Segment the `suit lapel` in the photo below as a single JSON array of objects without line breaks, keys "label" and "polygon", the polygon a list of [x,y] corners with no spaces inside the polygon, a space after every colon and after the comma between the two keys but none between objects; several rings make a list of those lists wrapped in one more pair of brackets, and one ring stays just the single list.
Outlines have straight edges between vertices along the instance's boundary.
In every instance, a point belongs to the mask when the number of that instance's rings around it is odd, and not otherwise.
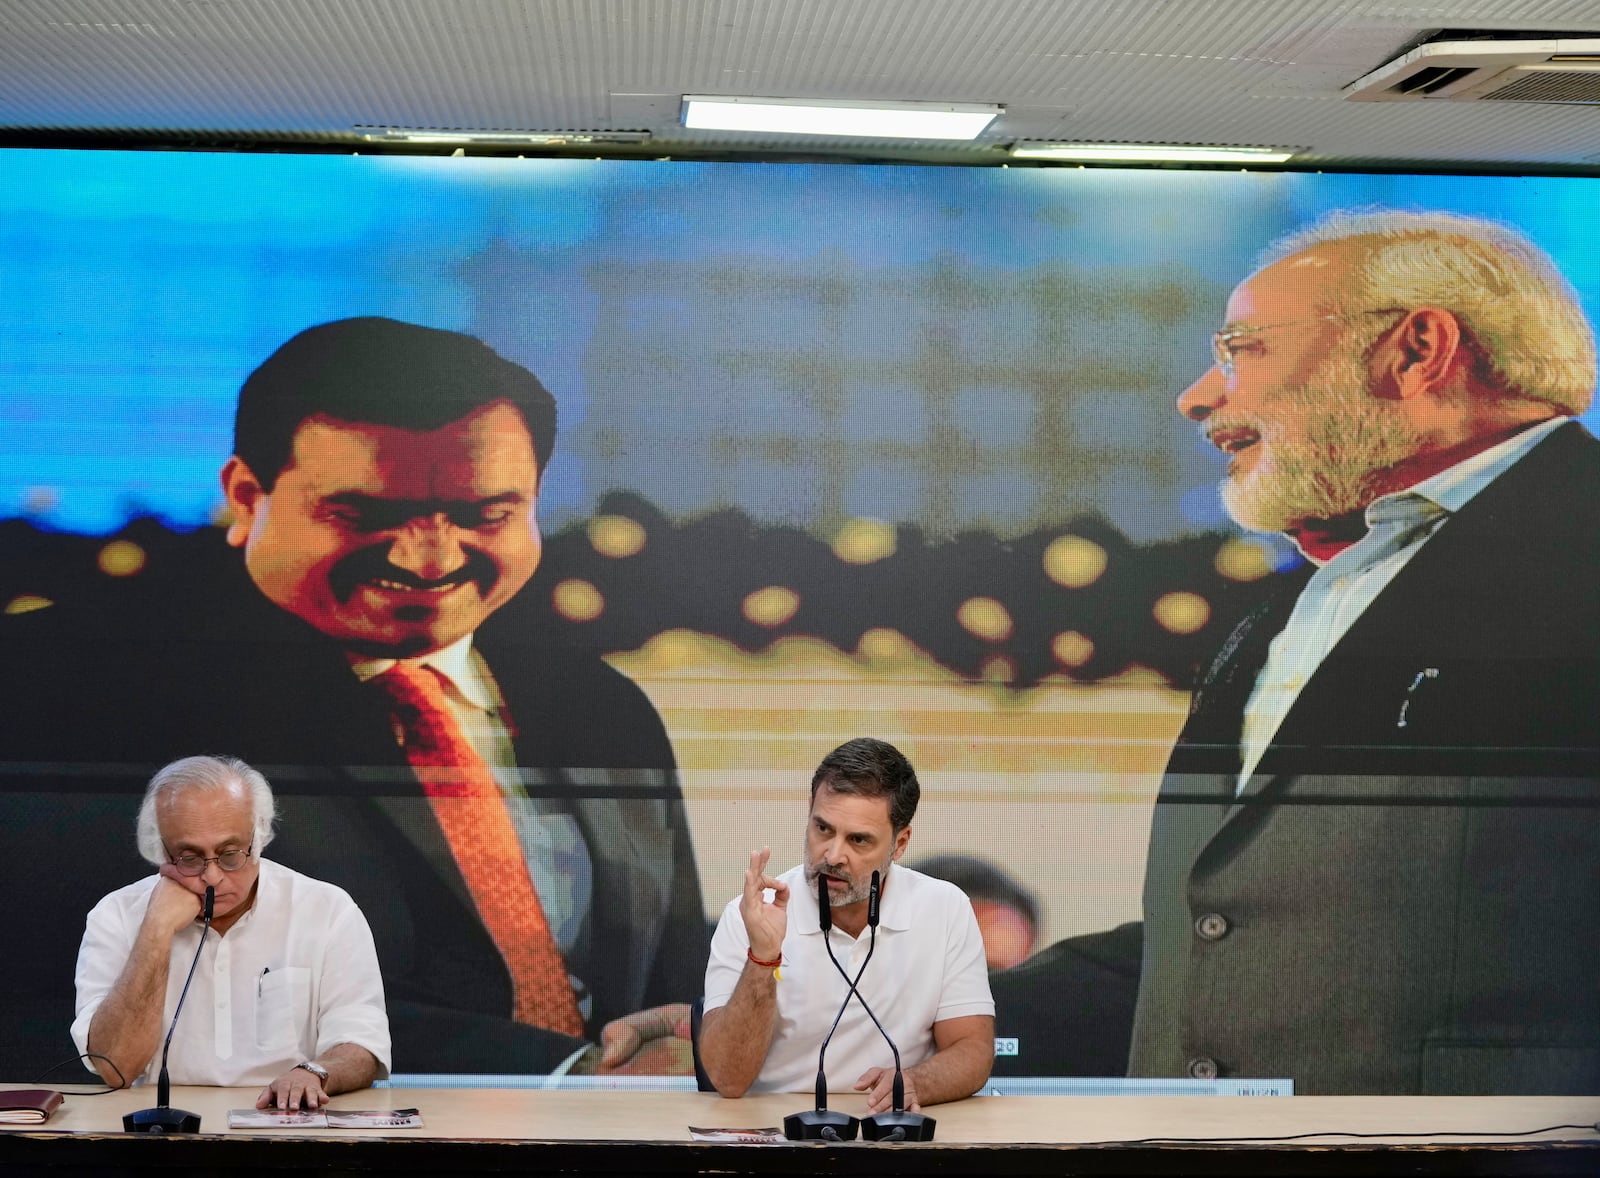
[{"label": "suit lapel", "polygon": [[[1555,562],[1584,543],[1577,535],[1565,542],[1543,523],[1556,517],[1566,496],[1584,493],[1577,467],[1592,457],[1597,446],[1580,425],[1572,424],[1555,431],[1446,521],[1373,601],[1320,664],[1285,717],[1260,764],[1268,780],[1286,759],[1292,764],[1308,749],[1315,757],[1335,739],[1340,747],[1369,746],[1375,749],[1407,745],[1416,729],[1398,725],[1409,693],[1421,706],[1441,691],[1463,663],[1484,668],[1499,660],[1512,664],[1568,657],[1574,617],[1531,617],[1521,608],[1530,568],[1556,577]],[[1368,720],[1353,722],[1351,704],[1360,706]],[[1430,683],[1430,669],[1441,677]]]},{"label": "suit lapel", "polygon": [[1241,766],[1239,747],[1244,712],[1258,674],[1266,662],[1272,640],[1281,632],[1309,575],[1309,569],[1286,577],[1238,623],[1198,682],[1191,699],[1190,712],[1167,772],[1237,774]]},{"label": "suit lapel", "polygon": [[[1339,771],[1382,759],[1385,747],[1404,749],[1411,737],[1399,722],[1409,698],[1425,707],[1433,684],[1428,672],[1448,677],[1468,645],[1470,660],[1549,658],[1561,656],[1560,638],[1535,649],[1516,614],[1528,568],[1549,566],[1552,542],[1547,529],[1528,527],[1528,520],[1549,518],[1562,496],[1580,492],[1586,481],[1573,475],[1578,463],[1593,465],[1594,440],[1575,423],[1555,431],[1445,522],[1343,635],[1302,689],[1247,783],[1219,822],[1218,834],[1246,813],[1263,810],[1262,798],[1282,782],[1308,771],[1331,783]],[[1224,713],[1214,722],[1231,732],[1236,755],[1243,710],[1272,639],[1287,623],[1298,590],[1258,611],[1253,635],[1267,634],[1266,642],[1256,644],[1249,635],[1235,644]]]}]

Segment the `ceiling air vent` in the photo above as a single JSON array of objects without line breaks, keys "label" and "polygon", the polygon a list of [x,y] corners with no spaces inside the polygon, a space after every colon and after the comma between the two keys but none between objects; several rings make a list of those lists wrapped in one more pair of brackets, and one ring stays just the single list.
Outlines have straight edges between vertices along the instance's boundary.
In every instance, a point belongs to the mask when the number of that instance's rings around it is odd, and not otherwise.
[{"label": "ceiling air vent", "polygon": [[1422,45],[1346,86],[1343,96],[1355,101],[1490,100],[1600,106],[1600,42],[1600,38],[1444,41]]}]

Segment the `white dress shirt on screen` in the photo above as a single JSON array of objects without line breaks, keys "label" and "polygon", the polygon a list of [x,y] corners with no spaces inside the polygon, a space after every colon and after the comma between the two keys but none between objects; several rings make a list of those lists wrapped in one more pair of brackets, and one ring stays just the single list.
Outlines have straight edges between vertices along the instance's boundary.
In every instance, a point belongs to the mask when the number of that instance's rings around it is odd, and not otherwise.
[{"label": "white dress shirt on screen", "polygon": [[1236,781],[1236,790],[1242,794],[1268,746],[1307,682],[1343,635],[1449,518],[1547,436],[1570,419],[1559,416],[1533,426],[1406,489],[1377,498],[1365,510],[1368,534],[1321,566],[1300,593],[1286,627],[1271,643],[1268,661],[1259,675],[1246,709],[1242,737],[1242,769]]}]

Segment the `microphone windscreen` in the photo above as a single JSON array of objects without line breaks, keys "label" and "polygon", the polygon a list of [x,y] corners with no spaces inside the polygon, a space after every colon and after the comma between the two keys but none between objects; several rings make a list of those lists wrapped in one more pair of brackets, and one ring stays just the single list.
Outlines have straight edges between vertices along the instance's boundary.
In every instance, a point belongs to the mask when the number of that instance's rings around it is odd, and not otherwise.
[{"label": "microphone windscreen", "polygon": [[215,895],[215,889],[211,886],[207,886],[205,893],[204,902],[203,921],[209,924],[213,919]]},{"label": "microphone windscreen", "polygon": [[880,914],[880,900],[881,880],[880,871],[874,870],[871,875],[868,905],[868,927],[878,927]]},{"label": "microphone windscreen", "polygon": [[818,872],[818,903],[820,930],[825,933],[829,932],[832,926],[831,909],[828,886],[828,879],[825,873]]}]

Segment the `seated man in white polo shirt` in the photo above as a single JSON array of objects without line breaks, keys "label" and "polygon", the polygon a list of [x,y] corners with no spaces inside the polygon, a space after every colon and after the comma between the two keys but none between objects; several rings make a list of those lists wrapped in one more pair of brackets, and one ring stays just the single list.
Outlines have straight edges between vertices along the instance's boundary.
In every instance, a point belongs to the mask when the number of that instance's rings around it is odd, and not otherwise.
[{"label": "seated man in white polo shirt", "polygon": [[[161,1065],[161,1045],[198,947],[200,955],[187,1001],[170,1043],[169,1073],[175,1085],[264,1085],[256,1107],[320,1108],[332,1094],[366,1087],[389,1072],[390,1036],[379,969],[369,925],[347,893],[260,857],[272,837],[276,803],[262,774],[237,759],[197,755],[160,769],[147,788],[137,824],[139,850],[158,872],[104,897],[89,914],[77,964],[77,1005],[71,1036],[108,1082],[155,1080]],[[201,920],[206,888],[215,888],[210,929]]]},{"label": "seated man in white polo shirt", "polygon": [[[715,933],[706,975],[700,1052],[705,1071],[721,1094],[813,1090],[820,1046],[849,989],[830,959],[819,922],[818,879],[827,881],[832,919],[831,942],[840,964],[855,978],[873,940],[867,930],[870,882],[873,871],[881,873],[881,917],[874,956],[857,989],[901,1051],[906,1109],[968,1097],[985,1082],[993,1061],[994,1007],[988,983],[983,942],[968,898],[954,886],[896,864],[908,844],[921,788],[906,757],[883,741],[864,738],[845,743],[825,758],[813,777],[803,864],[775,878],[764,874],[771,850],[752,852],[741,897],[727,904]],[[829,1045],[826,1063],[830,1081],[868,1093],[871,1113],[892,1108],[893,1054],[859,1001],[851,1000]]]}]

